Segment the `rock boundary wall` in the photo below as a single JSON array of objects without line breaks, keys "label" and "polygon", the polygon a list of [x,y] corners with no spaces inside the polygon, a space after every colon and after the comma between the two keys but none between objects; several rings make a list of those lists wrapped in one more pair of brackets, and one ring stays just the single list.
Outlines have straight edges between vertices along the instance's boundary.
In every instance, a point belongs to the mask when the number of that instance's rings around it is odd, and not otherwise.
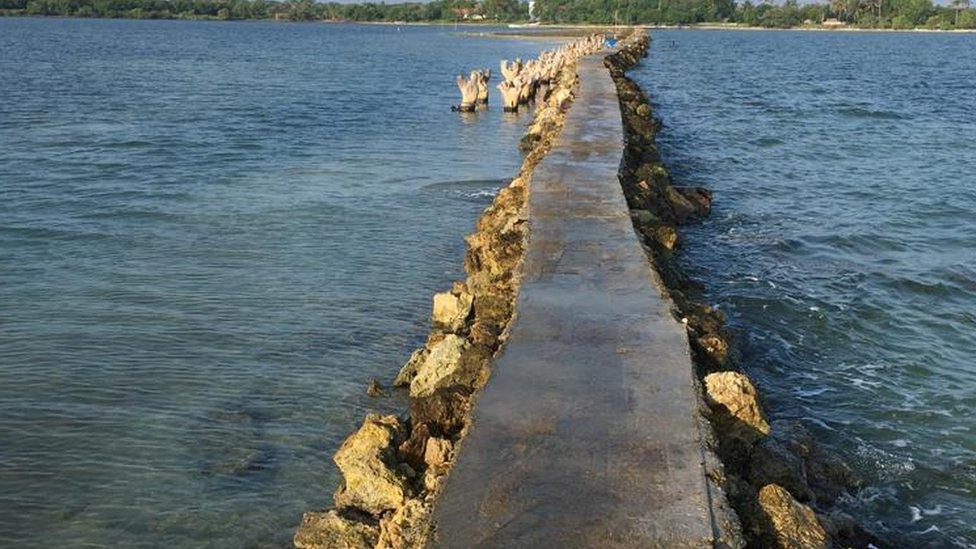
[{"label": "rock boundary wall", "polygon": [[[701,286],[688,278],[673,260],[680,246],[679,226],[698,221],[710,213],[712,194],[707,188],[675,186],[658,152],[655,138],[661,124],[654,119],[647,95],[625,74],[647,55],[650,39],[645,31],[637,31],[621,43],[618,51],[604,60],[616,84],[624,123],[625,147],[619,178],[631,212],[632,222],[650,261],[675,306],[674,315],[686,325],[700,389],[708,475],[715,494],[724,494],[740,521],[744,540],[736,537],[734,529],[726,529],[716,546],[804,548],[887,546],[855,523],[854,519],[837,508],[837,500],[859,490],[864,484],[845,463],[818,445],[800,423],[793,421],[768,421],[755,386],[741,369],[740,356],[721,312],[701,302]],[[723,497],[719,497],[715,517],[724,516]]]},{"label": "rock boundary wall", "polygon": [[[453,462],[456,448],[465,435],[474,398],[487,381],[494,356],[503,348],[513,316],[519,281],[518,275],[527,236],[526,202],[532,174],[562,128],[577,85],[576,62],[562,66],[542,97],[538,97],[532,121],[519,146],[525,157],[516,177],[501,190],[476,222],[476,231],[466,238],[467,250],[464,260],[467,280],[455,282],[450,290],[434,295],[430,331],[424,346],[414,351],[395,379],[394,385],[409,389],[409,411],[401,416],[368,414],[361,427],[343,442],[333,459],[344,478],[333,496],[333,508],[305,513],[292,541],[296,547],[308,549],[341,548],[349,549],[422,547],[430,534],[430,509]],[[380,395],[383,389],[374,382],[369,392]]]}]

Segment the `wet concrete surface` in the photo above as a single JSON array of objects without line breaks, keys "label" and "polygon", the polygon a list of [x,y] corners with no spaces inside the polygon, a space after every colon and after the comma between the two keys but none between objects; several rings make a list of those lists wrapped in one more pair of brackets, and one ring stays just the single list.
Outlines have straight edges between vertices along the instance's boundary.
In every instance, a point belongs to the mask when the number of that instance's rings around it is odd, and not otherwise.
[{"label": "wet concrete surface", "polygon": [[691,362],[685,330],[672,316],[634,233],[617,177],[622,150],[622,125],[614,85],[599,55],[580,63],[581,88],[559,140],[534,173],[530,197],[530,232],[515,323],[503,355],[496,360],[491,378],[475,407],[472,426],[434,510],[435,547],[706,547],[712,545],[713,529],[704,470]]}]

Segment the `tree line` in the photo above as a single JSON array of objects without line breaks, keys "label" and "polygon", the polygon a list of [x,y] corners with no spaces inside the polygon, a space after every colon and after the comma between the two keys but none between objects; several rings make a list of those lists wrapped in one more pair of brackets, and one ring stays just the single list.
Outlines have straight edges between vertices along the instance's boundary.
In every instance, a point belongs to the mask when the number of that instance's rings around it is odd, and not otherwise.
[{"label": "tree line", "polygon": [[[953,0],[947,5],[936,5],[930,0],[831,0],[827,3],[799,4],[794,0],[786,0],[784,4],[749,0],[738,3],[733,0],[536,0],[534,16],[545,23],[641,24],[686,25],[709,23],[733,23],[751,26],[782,28],[827,24],[845,24],[862,28],[897,29],[927,28],[936,29],[976,29],[976,10],[971,7],[970,0]],[[434,0],[430,2],[340,4],[315,2],[306,0],[0,0],[0,15],[41,15],[110,18],[251,20],[262,19],[313,21],[447,22],[459,21],[518,22],[528,20],[528,3],[520,0]]]}]

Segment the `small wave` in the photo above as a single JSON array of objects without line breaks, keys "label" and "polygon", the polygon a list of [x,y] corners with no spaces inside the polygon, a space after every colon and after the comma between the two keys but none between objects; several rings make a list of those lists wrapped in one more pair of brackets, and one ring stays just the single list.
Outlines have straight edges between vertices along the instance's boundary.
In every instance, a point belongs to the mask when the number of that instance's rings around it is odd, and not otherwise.
[{"label": "small wave", "polygon": [[461,180],[438,182],[428,184],[422,187],[425,190],[469,190],[473,187],[485,187],[490,186],[496,188],[509,184],[512,179],[477,179],[475,180]]},{"label": "small wave", "polygon": [[899,113],[892,111],[877,109],[873,109],[861,107],[843,107],[837,110],[841,115],[853,118],[857,118],[883,120],[899,120],[907,118],[907,117]]},{"label": "small wave", "polygon": [[763,137],[752,142],[760,147],[769,148],[774,147],[779,145],[783,145],[785,142],[779,139],[775,138],[771,138]]},{"label": "small wave", "polygon": [[166,221],[177,222],[181,220],[181,216],[166,212],[147,210],[126,210],[124,211],[114,211],[94,212],[85,214],[80,217],[93,220],[104,219],[109,219],[117,221]]}]

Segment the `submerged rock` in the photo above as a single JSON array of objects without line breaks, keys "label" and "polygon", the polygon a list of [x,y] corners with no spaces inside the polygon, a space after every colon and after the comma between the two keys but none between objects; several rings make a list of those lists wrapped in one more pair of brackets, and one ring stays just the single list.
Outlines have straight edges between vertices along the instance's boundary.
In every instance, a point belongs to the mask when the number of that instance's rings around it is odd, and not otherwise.
[{"label": "submerged rock", "polygon": [[343,483],[334,495],[334,503],[339,508],[349,507],[377,514],[383,511],[399,507],[408,495],[407,481],[396,469],[395,449],[404,436],[403,429],[396,416],[383,416],[376,414],[368,414],[360,429],[345,440],[333,458],[343,476]]},{"label": "submerged rock", "polygon": [[303,515],[302,522],[293,539],[294,546],[300,549],[372,549],[377,543],[379,536],[379,529],[370,525],[343,517],[333,510],[324,512],[307,512]]},{"label": "submerged rock", "polygon": [[862,487],[864,482],[846,463],[817,444],[809,432],[798,420],[779,420],[772,423],[772,436],[787,450],[803,461],[806,483],[818,504],[829,505],[845,494],[851,493]]},{"label": "submerged rock", "polygon": [[770,484],[774,484],[784,487],[801,501],[807,502],[813,500],[813,495],[807,485],[805,465],[803,459],[789,451],[786,447],[772,437],[765,437],[756,447],[752,453],[747,472],[749,482],[755,486],[764,486]]},{"label": "submerged rock", "polygon": [[366,390],[366,395],[372,397],[383,397],[388,396],[387,392],[383,388],[379,381],[376,379],[372,379],[369,384]]},{"label": "submerged rock", "polygon": [[410,397],[421,397],[428,396],[439,387],[445,385],[460,368],[462,356],[468,345],[465,339],[454,334],[448,334],[445,338],[433,346],[422,365],[418,368],[415,376],[410,384]]},{"label": "submerged rock", "polygon": [[728,371],[709,374],[704,379],[707,397],[710,405],[715,412],[717,426],[725,436],[734,438],[751,445],[770,432],[770,427],[765,418],[758,401],[758,393],[749,379],[744,374]]},{"label": "submerged rock", "polygon": [[691,204],[695,207],[695,214],[699,217],[706,217],[710,214],[710,210],[712,201],[712,194],[710,190],[702,187],[673,187],[680,194]]},{"label": "submerged rock", "polygon": [[758,496],[758,505],[770,527],[768,533],[777,547],[785,549],[818,549],[828,547],[828,537],[812,509],[796,501],[786,489],[771,483],[760,490]]}]

